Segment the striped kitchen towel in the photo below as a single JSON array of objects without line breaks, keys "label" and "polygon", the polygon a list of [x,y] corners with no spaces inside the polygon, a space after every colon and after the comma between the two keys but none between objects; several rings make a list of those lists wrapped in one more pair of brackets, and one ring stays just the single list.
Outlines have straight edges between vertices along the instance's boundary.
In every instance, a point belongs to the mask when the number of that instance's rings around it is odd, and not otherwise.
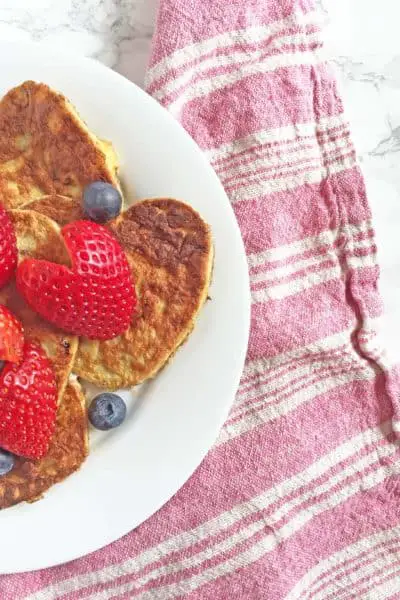
[{"label": "striped kitchen towel", "polygon": [[375,243],[365,191],[336,84],[321,54],[321,35],[310,0],[161,0],[153,53],[147,79],[148,91],[172,112],[203,149],[224,184],[239,222],[247,251],[252,293],[252,325],[247,361],[234,406],[213,448],[189,481],[165,507],[131,534],[93,555],[50,570],[0,578],[0,600],[112,600],[164,600],[186,598],[193,600],[327,600],[400,598],[400,450],[396,435],[396,404],[399,387],[396,376],[375,343],[374,323],[382,308],[377,290],[378,271]]}]

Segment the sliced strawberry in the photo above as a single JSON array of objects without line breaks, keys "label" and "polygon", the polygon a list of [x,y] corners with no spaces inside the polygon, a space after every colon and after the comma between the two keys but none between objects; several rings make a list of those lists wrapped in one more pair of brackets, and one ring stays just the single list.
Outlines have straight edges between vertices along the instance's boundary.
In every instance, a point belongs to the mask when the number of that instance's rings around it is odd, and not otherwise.
[{"label": "sliced strawberry", "polygon": [[74,272],[84,277],[92,276],[97,280],[111,280],[122,277],[126,281],[130,276],[130,271],[125,254],[115,237],[103,226],[90,221],[77,221],[63,227],[62,234],[72,260]]},{"label": "sliced strawberry", "polygon": [[17,252],[16,239],[13,225],[5,209],[0,204],[0,289],[9,281],[15,270],[17,265]]},{"label": "sliced strawberry", "polygon": [[136,297],[129,266],[126,256],[118,242],[105,227],[88,221],[77,221],[63,228],[62,233],[72,261],[72,269],[46,261],[27,259],[20,264],[17,271],[17,287],[29,305],[46,320],[68,332],[93,339],[110,339],[122,333],[128,328],[136,302]]},{"label": "sliced strawberry", "polygon": [[0,447],[17,455],[33,459],[41,458],[47,453],[49,445],[55,426],[57,407],[57,390],[55,378],[51,363],[41,347],[31,342],[26,342],[24,346],[23,358],[20,365],[8,363],[0,373]]},{"label": "sliced strawberry", "polygon": [[5,361],[9,361],[17,363],[21,361],[23,353],[24,339],[23,327],[20,321],[4,306],[0,304],[0,360]]}]

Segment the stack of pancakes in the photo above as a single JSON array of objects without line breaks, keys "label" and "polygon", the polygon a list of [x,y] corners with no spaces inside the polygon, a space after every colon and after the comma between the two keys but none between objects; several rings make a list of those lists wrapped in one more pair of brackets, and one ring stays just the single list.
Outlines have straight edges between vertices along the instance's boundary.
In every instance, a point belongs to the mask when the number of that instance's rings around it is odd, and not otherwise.
[{"label": "stack of pancakes", "polygon": [[[178,200],[161,198],[137,202],[108,224],[127,254],[138,296],[138,306],[127,331],[119,337],[105,341],[95,341],[66,334],[43,320],[28,307],[16,290],[14,281],[0,291],[0,302],[10,307],[23,323],[27,337],[41,344],[53,364],[58,384],[59,406],[56,431],[48,455],[39,461],[18,459],[16,466],[9,474],[0,478],[0,509],[24,500],[34,501],[48,488],[79,468],[88,454],[89,449],[85,398],[78,380],[73,374],[108,390],[134,386],[155,375],[174,353],[192,330],[197,315],[206,298],[211,275],[213,251],[209,227],[192,208]],[[43,84],[28,81],[8,93],[0,103],[0,200],[9,212],[16,231],[19,261],[28,256],[68,265],[70,260],[60,232],[62,226],[83,217],[81,210],[82,191],[87,184],[101,179],[119,188],[117,157],[111,144],[95,137],[88,129],[67,99]]]}]

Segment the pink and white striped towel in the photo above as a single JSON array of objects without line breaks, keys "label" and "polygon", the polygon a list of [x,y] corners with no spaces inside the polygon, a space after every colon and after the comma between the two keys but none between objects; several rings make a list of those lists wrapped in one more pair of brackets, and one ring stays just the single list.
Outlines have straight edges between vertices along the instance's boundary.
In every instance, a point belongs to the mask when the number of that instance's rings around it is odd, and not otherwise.
[{"label": "pink and white striped towel", "polygon": [[378,270],[373,232],[363,183],[334,79],[321,56],[321,37],[310,0],[161,0],[153,53],[147,79],[149,92],[177,117],[203,149],[221,179],[232,202],[244,238],[251,278],[252,324],[247,361],[234,406],[213,448],[191,479],[162,510],[125,538],[90,556],[51,570],[0,578],[0,600],[104,600],[113,599],[168,600],[174,598],[226,600],[327,600],[400,598],[400,449],[396,440],[398,379],[375,345],[374,322],[381,310],[377,287]]}]

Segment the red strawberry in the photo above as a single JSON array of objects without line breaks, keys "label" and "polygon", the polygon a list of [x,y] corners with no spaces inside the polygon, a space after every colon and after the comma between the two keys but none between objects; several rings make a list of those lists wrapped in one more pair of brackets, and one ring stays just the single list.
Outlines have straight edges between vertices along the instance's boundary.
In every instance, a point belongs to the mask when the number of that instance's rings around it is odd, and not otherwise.
[{"label": "red strawberry", "polygon": [[17,263],[17,252],[16,239],[13,225],[5,209],[0,204],[0,289],[8,282],[15,270]]},{"label": "red strawberry", "polygon": [[17,271],[17,287],[29,305],[46,320],[68,332],[93,339],[110,339],[122,333],[128,328],[132,314],[136,304],[136,296],[126,255],[117,241],[105,227],[89,221],[76,221],[63,228],[62,233],[72,261],[72,269],[46,261],[27,259],[20,264]]},{"label": "red strawberry", "polygon": [[31,342],[26,342],[24,346],[23,360],[20,365],[10,363],[5,366],[0,375],[0,447],[20,456],[34,459],[43,457],[47,453],[49,445],[55,426],[57,407],[57,391],[54,373],[50,362],[41,347]]},{"label": "red strawberry", "polygon": [[19,362],[21,361],[23,353],[24,339],[23,327],[19,320],[4,306],[0,304],[0,360],[4,361]]}]

